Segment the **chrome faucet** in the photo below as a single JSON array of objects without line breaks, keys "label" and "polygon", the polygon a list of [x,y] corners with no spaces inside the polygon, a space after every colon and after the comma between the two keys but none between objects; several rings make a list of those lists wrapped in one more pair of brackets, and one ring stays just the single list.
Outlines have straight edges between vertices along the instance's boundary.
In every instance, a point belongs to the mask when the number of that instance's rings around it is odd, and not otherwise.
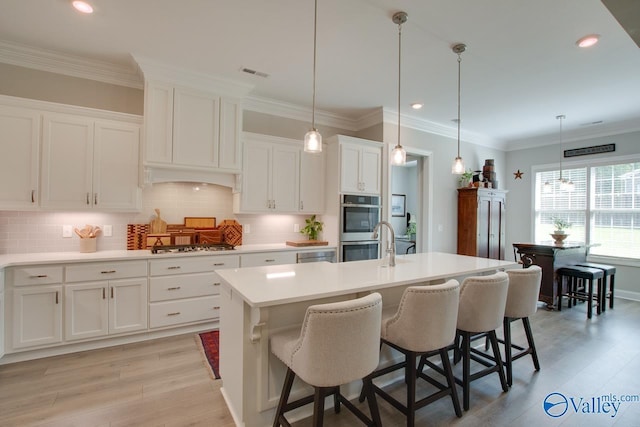
[{"label": "chrome faucet", "polygon": [[374,227],[372,238],[374,239],[378,239],[378,232],[381,225],[386,225],[390,232],[391,238],[389,242],[388,247],[386,251],[390,258],[389,262],[389,266],[394,267],[396,264],[395,259],[396,249],[395,238],[395,234],[392,226],[389,222],[385,221],[381,221]]}]

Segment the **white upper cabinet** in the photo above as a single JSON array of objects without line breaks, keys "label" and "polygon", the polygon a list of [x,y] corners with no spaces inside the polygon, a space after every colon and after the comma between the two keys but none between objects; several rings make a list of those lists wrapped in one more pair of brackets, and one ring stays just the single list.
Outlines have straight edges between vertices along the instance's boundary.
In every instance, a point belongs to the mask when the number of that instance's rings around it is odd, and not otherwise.
[{"label": "white upper cabinet", "polygon": [[268,212],[273,213],[323,213],[324,206],[325,157],[323,153],[315,154],[303,153],[301,141],[292,140],[270,136],[246,133],[243,143],[243,170],[241,188],[241,193],[234,195],[234,211],[248,213]]},{"label": "white upper cabinet", "polygon": [[382,145],[381,143],[343,136],[337,136],[329,139],[329,144],[330,158],[334,161],[339,162],[339,188],[341,193],[347,193],[356,194],[360,193],[378,195],[381,193],[382,174]]},{"label": "white upper cabinet", "polygon": [[223,172],[239,172],[241,167],[239,137],[242,115],[239,99],[223,96],[205,91],[178,86],[167,83],[152,80],[145,83],[145,110],[146,152],[145,165],[178,168],[213,169]]},{"label": "white upper cabinet", "polygon": [[52,209],[92,209],[126,211],[140,210],[140,191],[138,184],[140,127],[135,124],[95,119],[90,117],[50,113],[45,113],[43,119],[43,134],[41,196],[40,202],[42,207]]},{"label": "white upper cabinet", "polygon": [[37,111],[28,109],[0,105],[0,180],[3,184],[0,188],[0,209],[17,209],[24,210],[33,209],[38,207],[39,188],[38,184],[39,178],[39,165],[41,114]]}]

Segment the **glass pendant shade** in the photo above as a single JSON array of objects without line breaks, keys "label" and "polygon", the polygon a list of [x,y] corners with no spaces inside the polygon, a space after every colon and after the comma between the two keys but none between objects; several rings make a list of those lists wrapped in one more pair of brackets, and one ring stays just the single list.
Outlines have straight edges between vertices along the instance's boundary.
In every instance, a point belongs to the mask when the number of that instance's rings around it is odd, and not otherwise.
[{"label": "glass pendant shade", "polygon": [[305,134],[304,141],[304,151],[311,153],[318,153],[322,152],[322,137],[320,133],[315,129],[311,129]]},{"label": "glass pendant shade", "polygon": [[462,174],[465,172],[465,168],[464,163],[462,158],[458,156],[458,157],[455,158],[453,162],[451,172],[452,170],[452,174]]},{"label": "glass pendant shade", "polygon": [[406,151],[400,144],[396,145],[392,151],[391,156],[391,161],[392,165],[402,165],[406,164]]}]

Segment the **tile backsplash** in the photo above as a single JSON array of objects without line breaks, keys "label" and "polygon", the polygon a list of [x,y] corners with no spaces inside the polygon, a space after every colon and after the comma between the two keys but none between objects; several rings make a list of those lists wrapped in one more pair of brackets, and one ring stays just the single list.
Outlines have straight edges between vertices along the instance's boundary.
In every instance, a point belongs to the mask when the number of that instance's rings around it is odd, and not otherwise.
[{"label": "tile backsplash", "polygon": [[155,216],[154,208],[160,209],[161,218],[168,223],[183,223],[185,216],[214,216],[220,221],[224,219],[235,219],[242,224],[250,224],[250,233],[243,234],[243,244],[283,243],[287,240],[299,240],[304,236],[293,231],[294,224],[304,225],[305,215],[234,215],[232,208],[232,193],[230,188],[211,184],[175,183],[159,183],[143,189],[143,202],[142,211],[137,213],[70,212],[17,211],[0,211],[0,254],[43,252],[73,252],[79,250],[79,239],[74,233],[71,238],[62,238],[63,225],[81,228],[86,224],[102,226],[113,225],[113,237],[99,236],[97,242],[97,250],[126,250],[127,223],[149,223]]}]

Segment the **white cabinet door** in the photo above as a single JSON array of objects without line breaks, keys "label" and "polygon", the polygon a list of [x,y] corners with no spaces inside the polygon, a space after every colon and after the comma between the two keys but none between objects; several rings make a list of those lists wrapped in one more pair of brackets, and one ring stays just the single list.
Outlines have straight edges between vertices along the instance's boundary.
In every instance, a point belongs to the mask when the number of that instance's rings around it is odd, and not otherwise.
[{"label": "white cabinet door", "polygon": [[270,170],[272,152],[269,144],[250,141],[246,141],[244,145],[243,158],[242,199],[242,205],[241,210],[245,212],[265,212],[269,211],[271,207],[270,178]]},{"label": "white cabinet door", "polygon": [[93,119],[77,116],[57,114],[45,114],[43,120],[43,144],[41,194],[41,206],[46,208],[63,209],[83,209],[90,208],[92,203],[93,134]]},{"label": "white cabinet door", "polygon": [[341,191],[344,193],[358,193],[361,191],[360,168],[361,150],[359,146],[351,144],[342,144],[340,148],[341,152],[341,161],[340,165],[341,169]]},{"label": "white cabinet door", "polygon": [[57,285],[46,286],[28,287],[13,290],[13,316],[12,320],[13,332],[13,348],[17,349],[58,343],[62,342],[62,285]]},{"label": "white cabinet door", "polygon": [[298,191],[299,187],[299,164],[300,148],[285,145],[274,144],[272,150],[272,163],[270,171],[272,188],[271,189],[272,210],[278,212],[297,212],[299,205],[298,199],[299,195]]},{"label": "white cabinet door", "polygon": [[381,190],[381,162],[382,154],[381,147],[377,147],[348,143],[342,143],[341,148],[341,191],[344,193],[358,193],[379,194]]},{"label": "white cabinet door", "polygon": [[104,336],[108,334],[108,301],[109,285],[107,281],[100,282],[84,283],[72,285],[65,285],[65,336],[66,340],[72,340]]},{"label": "white cabinet door", "polygon": [[148,324],[147,319],[147,309],[148,305],[147,294],[147,278],[139,278],[109,281],[109,333],[112,334],[136,331],[146,329]]},{"label": "white cabinet door", "polygon": [[40,124],[41,116],[39,112],[28,109],[0,106],[0,182],[4,184],[0,185],[0,209],[16,209],[25,210],[37,208],[39,170],[40,138]]},{"label": "white cabinet door", "polygon": [[173,115],[174,93],[173,86],[165,83],[147,81],[145,85],[145,100],[144,107],[145,129],[146,146],[145,161],[153,163],[157,163],[172,164],[173,133]]},{"label": "white cabinet door", "polygon": [[300,212],[307,213],[324,213],[325,185],[325,153],[307,153],[302,151],[300,161]]},{"label": "white cabinet door", "polygon": [[140,210],[141,192],[138,183],[139,169],[140,127],[133,124],[103,121],[97,121],[95,125],[94,158],[93,179],[93,206],[102,210]]},{"label": "white cabinet door", "polygon": [[218,168],[219,130],[219,118],[220,98],[200,91],[181,89],[174,89],[173,139],[173,163],[177,165],[209,167]]},{"label": "white cabinet door", "polygon": [[218,169],[237,172],[241,170],[241,163],[240,136],[242,129],[242,110],[240,100],[229,98],[220,98],[220,113],[219,154]]},{"label": "white cabinet door", "polygon": [[371,194],[380,194],[381,190],[381,157],[382,155],[381,148],[377,147],[367,147],[365,146],[361,148],[361,158],[360,171],[362,186],[362,191]]}]

